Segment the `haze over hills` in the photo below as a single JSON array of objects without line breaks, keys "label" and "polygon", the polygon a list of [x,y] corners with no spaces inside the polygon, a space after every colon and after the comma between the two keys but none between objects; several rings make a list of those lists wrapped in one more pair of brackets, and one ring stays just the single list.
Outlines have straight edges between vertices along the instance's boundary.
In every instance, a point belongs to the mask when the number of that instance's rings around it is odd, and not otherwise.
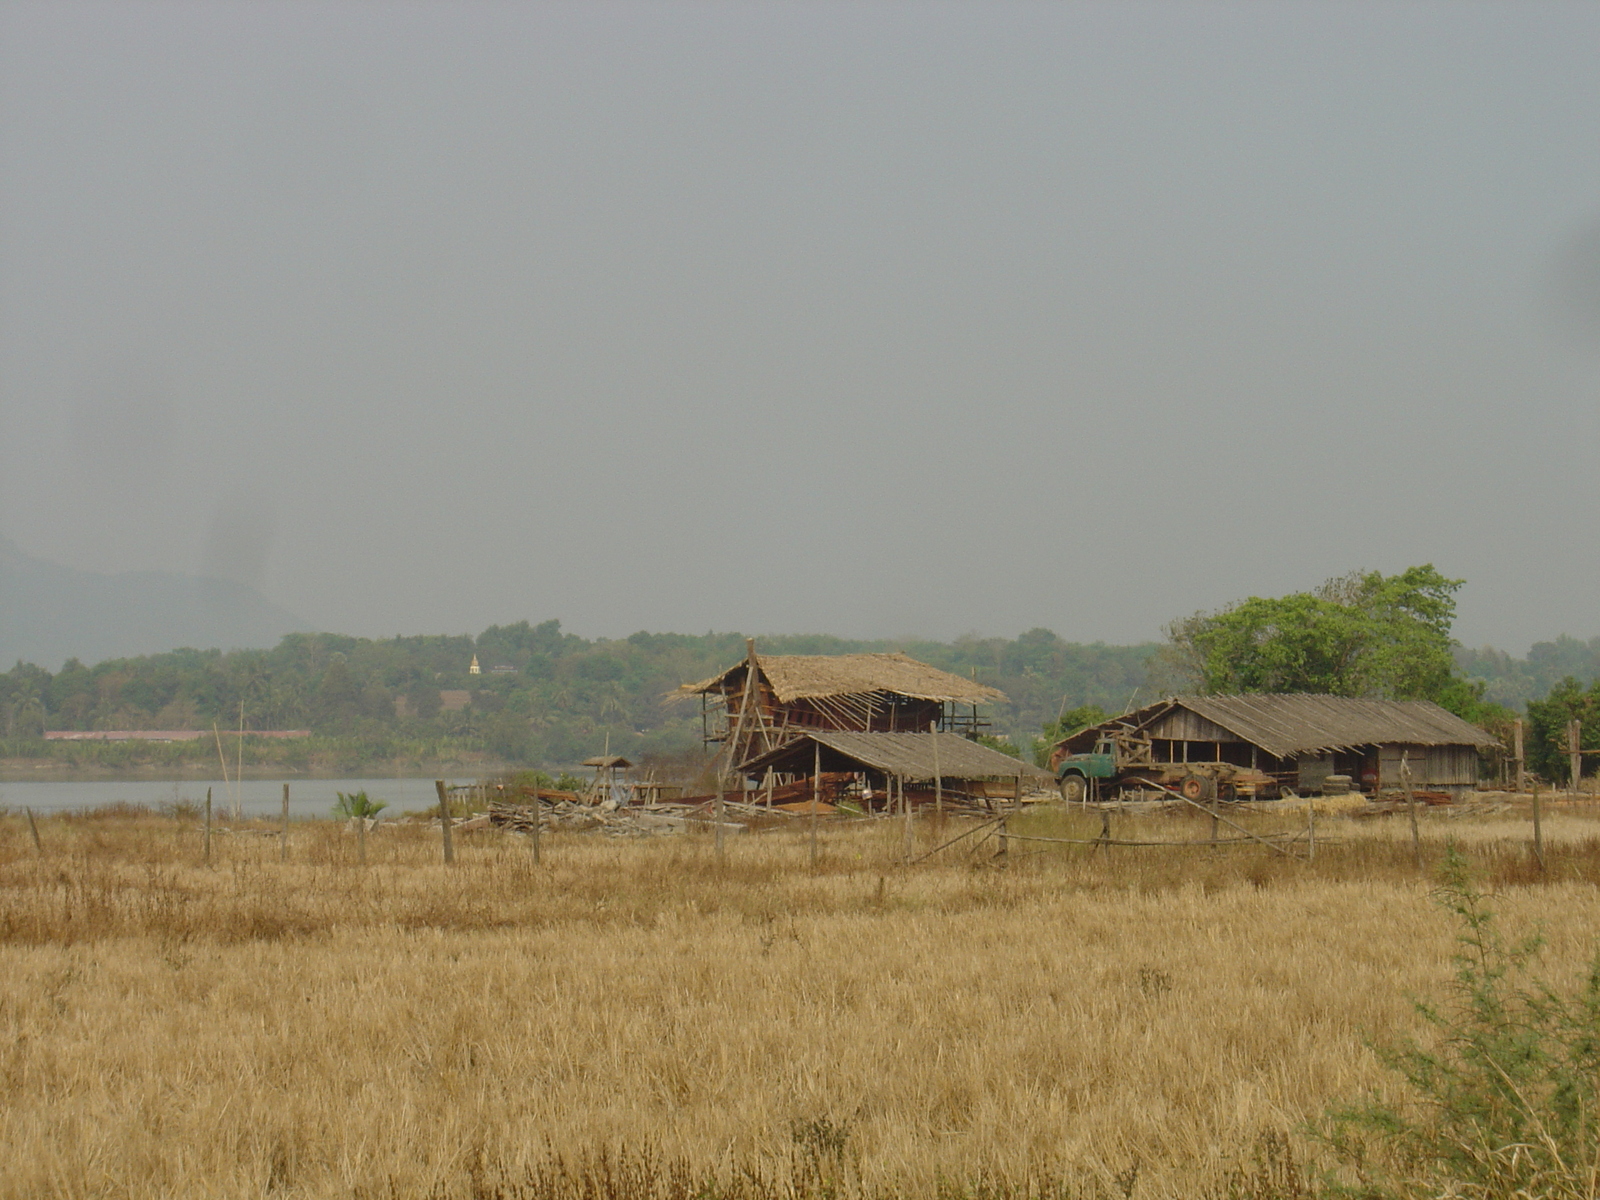
[{"label": "haze over hills", "polygon": [[250,587],[233,581],[156,571],[104,574],[65,567],[25,553],[14,542],[0,536],[0,664],[23,660],[54,669],[73,656],[85,662],[163,652],[178,646],[241,648],[274,647],[285,633],[310,630],[307,621],[265,599]]}]

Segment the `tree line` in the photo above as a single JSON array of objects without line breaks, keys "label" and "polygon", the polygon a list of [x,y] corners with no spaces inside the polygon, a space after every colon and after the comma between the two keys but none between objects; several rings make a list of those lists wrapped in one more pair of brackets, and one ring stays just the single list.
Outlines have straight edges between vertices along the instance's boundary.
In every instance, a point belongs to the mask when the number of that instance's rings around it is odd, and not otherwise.
[{"label": "tree line", "polygon": [[[693,755],[700,745],[699,701],[668,699],[677,685],[711,676],[744,656],[743,634],[637,634],[621,639],[585,639],[551,621],[493,626],[478,635],[360,638],[331,634],[291,634],[271,650],[180,650],[89,665],[70,659],[57,673],[23,662],[0,676],[0,755],[112,759],[199,756],[206,748],[100,747],[42,742],[45,729],[236,729],[242,713],[246,729],[309,728],[316,742],[275,746],[272,753],[287,767],[316,752],[334,754],[341,769],[400,758],[438,760],[472,753],[519,765],[570,764],[609,748],[633,758]],[[1037,754],[1073,730],[1169,693],[1311,692],[1432,700],[1502,737],[1515,715],[1527,715],[1530,766],[1552,778],[1560,776],[1566,721],[1583,720],[1586,744],[1600,745],[1600,638],[1540,643],[1522,660],[1494,650],[1465,651],[1450,636],[1460,582],[1425,564],[1391,576],[1361,571],[1334,578],[1313,591],[1246,601],[1172,622],[1165,643],[1128,646],[1072,643],[1041,627],[1012,639],[967,637],[951,641],[841,639],[818,634],[762,637],[757,648],[768,654],[837,654],[895,650],[1004,691],[1010,699],[987,712],[1000,745]]]},{"label": "tree line", "polygon": [[[700,747],[699,700],[668,700],[677,685],[709,677],[743,658],[746,639],[738,633],[696,635],[640,633],[621,639],[588,639],[566,632],[553,620],[491,627],[478,635],[369,639],[330,634],[289,634],[273,650],[183,650],[87,665],[71,659],[56,673],[22,662],[0,677],[0,730],[6,757],[46,753],[46,729],[236,729],[242,712],[246,729],[309,729],[353,767],[364,758],[436,757],[474,751],[513,764],[570,764],[609,748],[631,757],[684,755]],[[971,637],[947,643],[911,640],[850,640],[817,635],[760,637],[760,653],[833,654],[900,650],[930,664],[1002,689],[1010,699],[987,713],[996,733],[1022,739],[1067,707],[1090,701],[1118,711],[1147,691],[1146,665],[1157,647],[1070,644],[1048,630],[1035,629],[1013,639]],[[200,754],[203,749],[161,751],[119,744],[118,751],[52,742],[48,753],[78,758]],[[271,751],[287,765],[315,748],[286,744]],[[482,673],[468,673],[475,656]]]}]

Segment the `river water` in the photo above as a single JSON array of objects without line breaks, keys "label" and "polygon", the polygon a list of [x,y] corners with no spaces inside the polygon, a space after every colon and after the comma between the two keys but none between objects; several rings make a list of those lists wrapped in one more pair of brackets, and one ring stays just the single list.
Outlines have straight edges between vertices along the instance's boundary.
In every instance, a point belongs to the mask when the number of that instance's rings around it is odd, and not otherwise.
[{"label": "river water", "polygon": [[[144,805],[154,809],[180,801],[203,805],[208,787],[212,790],[213,811],[219,818],[231,814],[236,797],[245,817],[277,817],[280,813],[284,780],[252,779],[230,784],[217,780],[91,782],[49,781],[0,782],[0,807],[16,812],[26,807],[39,814],[96,808],[117,803]],[[289,780],[291,817],[298,818],[330,817],[338,792],[366,791],[370,798],[387,802],[386,817],[438,805],[433,779],[358,778],[350,779],[293,779]],[[446,783],[472,783],[476,780],[465,778]]]}]

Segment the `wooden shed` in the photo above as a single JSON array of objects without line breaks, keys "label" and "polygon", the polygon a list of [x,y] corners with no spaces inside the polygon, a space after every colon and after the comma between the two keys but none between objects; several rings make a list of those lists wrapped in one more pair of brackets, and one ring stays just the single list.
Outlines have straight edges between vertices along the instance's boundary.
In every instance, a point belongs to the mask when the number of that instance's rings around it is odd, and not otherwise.
[{"label": "wooden shed", "polygon": [[1262,694],[1229,696],[1174,696],[1081,731],[1058,744],[1059,753],[1091,752],[1103,731],[1129,730],[1149,738],[1155,762],[1226,762],[1256,768],[1277,777],[1282,785],[1303,792],[1319,790],[1328,775],[1349,775],[1360,790],[1371,793],[1402,788],[1402,762],[1410,768],[1410,785],[1418,789],[1459,793],[1477,785],[1481,754],[1499,744],[1490,734],[1428,701],[1396,701],[1307,694]]},{"label": "wooden shed", "polygon": [[886,809],[896,791],[915,806],[942,797],[988,802],[994,796],[1018,798],[1040,789],[1052,789],[1054,779],[1048,772],[959,735],[924,732],[872,732],[810,731],[738,764],[737,771],[758,786],[750,795],[761,796],[761,783],[779,779],[796,782],[783,790],[803,795],[813,786],[832,805],[844,799],[867,811]]},{"label": "wooden shed", "polygon": [[930,666],[897,652],[826,656],[758,655],[751,639],[744,660],[711,678],[679,687],[674,695],[702,697],[704,740],[727,751],[727,761],[736,765],[811,731],[888,732],[925,732],[935,725],[942,731],[972,735],[987,724],[980,716],[978,706],[1007,700],[1001,691]]}]

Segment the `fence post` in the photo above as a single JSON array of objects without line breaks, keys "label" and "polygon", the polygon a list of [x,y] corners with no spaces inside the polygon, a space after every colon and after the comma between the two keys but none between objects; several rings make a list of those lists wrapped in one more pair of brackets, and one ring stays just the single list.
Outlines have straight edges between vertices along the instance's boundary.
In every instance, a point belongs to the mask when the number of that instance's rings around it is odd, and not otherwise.
[{"label": "fence post", "polygon": [[1519,717],[1513,721],[1513,744],[1515,764],[1515,789],[1519,794],[1526,789],[1524,750],[1524,721]]},{"label": "fence post", "polygon": [[451,830],[451,815],[449,811],[449,801],[445,781],[436,779],[435,784],[440,806],[442,831],[443,859],[446,864],[453,864],[454,858]]},{"label": "fence post", "polygon": [[1575,795],[1579,791],[1582,770],[1581,743],[1581,722],[1578,718],[1568,722],[1568,739],[1570,782],[1570,790]]},{"label": "fence post", "polygon": [[36,853],[42,856],[42,844],[35,818],[30,807],[24,807],[33,841],[36,849]]},{"label": "fence post", "polygon": [[1308,803],[1308,861],[1314,862],[1316,849],[1315,801],[1313,797]]},{"label": "fence post", "polygon": [[287,862],[287,843],[289,828],[289,784],[285,782],[282,789],[280,848],[280,862]]},{"label": "fence post", "polygon": [[714,808],[714,839],[716,859],[719,866],[725,864],[725,794],[729,781],[729,772],[725,769],[718,773],[716,798]]},{"label": "fence post", "polygon": [[1002,815],[997,834],[997,857],[1004,857],[1009,855],[1009,822],[1012,812],[1020,809],[1022,780],[1020,773],[1014,780],[1012,805],[1008,808],[1002,800]]},{"label": "fence post", "polygon": [[1539,786],[1536,781],[1533,786],[1532,812],[1534,843],[1534,852],[1537,863],[1542,872],[1545,868],[1545,861],[1542,842],[1542,816]]},{"label": "fence post", "polygon": [[810,865],[813,870],[816,868],[818,859],[818,827],[821,785],[820,773],[820,742],[815,742],[814,747],[814,759],[812,801],[810,820],[810,844],[809,853]]},{"label": "fence post", "polygon": [[913,818],[911,804],[905,790],[905,777],[901,776],[899,784],[900,795],[904,819],[903,842],[903,851],[908,862],[913,855],[914,843]]},{"label": "fence post", "polygon": [[212,789],[208,787],[205,804],[204,821],[204,862],[208,867],[211,862],[212,822]]},{"label": "fence post", "polygon": [[533,788],[533,822],[531,832],[531,848],[533,864],[539,865],[541,861],[541,836],[542,810],[538,784],[536,779]]},{"label": "fence post", "polygon": [[1412,783],[1412,774],[1409,766],[1408,751],[1402,751],[1401,776],[1405,787],[1410,827],[1415,863],[1419,868],[1423,865],[1420,847],[1420,837],[1417,817],[1415,795]]}]

